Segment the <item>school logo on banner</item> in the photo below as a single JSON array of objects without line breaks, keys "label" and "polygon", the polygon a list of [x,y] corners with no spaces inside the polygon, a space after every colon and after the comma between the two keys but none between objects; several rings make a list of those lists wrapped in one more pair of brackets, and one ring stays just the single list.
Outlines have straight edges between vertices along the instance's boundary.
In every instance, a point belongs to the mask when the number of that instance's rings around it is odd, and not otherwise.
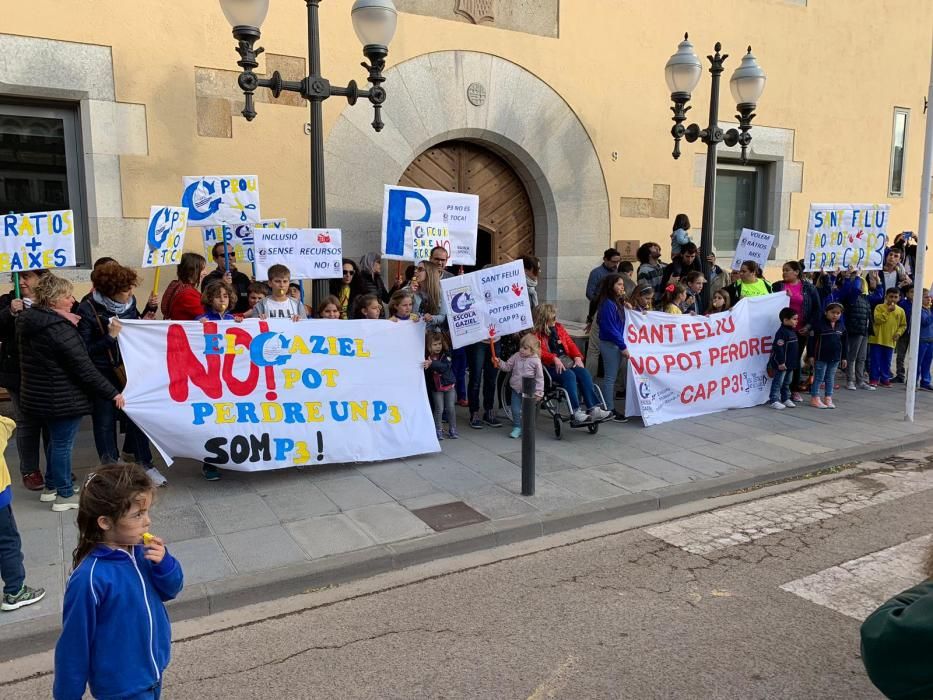
[{"label": "school logo on banner", "polygon": [[256,278],[260,280],[267,280],[269,267],[276,264],[282,264],[288,267],[293,280],[310,279],[330,279],[342,277],[342,233],[340,229],[257,228],[254,232],[255,244]]}]

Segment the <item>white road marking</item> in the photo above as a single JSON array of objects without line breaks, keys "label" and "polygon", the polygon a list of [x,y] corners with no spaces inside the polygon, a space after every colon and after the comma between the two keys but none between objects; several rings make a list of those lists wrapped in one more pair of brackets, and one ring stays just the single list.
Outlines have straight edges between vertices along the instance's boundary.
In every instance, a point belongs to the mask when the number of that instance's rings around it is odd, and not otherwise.
[{"label": "white road marking", "polygon": [[933,471],[904,470],[893,472],[873,472],[865,475],[828,481],[797,491],[736,505],[646,528],[645,532],[694,554],[705,554],[728,547],[753,541],[774,534],[813,524],[840,514],[848,513],[895,500],[904,496],[933,489]]},{"label": "white road marking", "polygon": [[922,564],[932,536],[927,535],[826,569],[806,577],[789,582],[779,588],[858,620],[862,620],[881,604],[901,591],[911,587],[923,580]]}]

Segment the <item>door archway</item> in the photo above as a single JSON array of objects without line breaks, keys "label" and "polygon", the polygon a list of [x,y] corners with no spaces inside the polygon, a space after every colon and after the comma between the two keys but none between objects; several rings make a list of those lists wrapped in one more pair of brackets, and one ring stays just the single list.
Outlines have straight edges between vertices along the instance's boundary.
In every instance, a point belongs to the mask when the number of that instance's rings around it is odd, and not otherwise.
[{"label": "door archway", "polygon": [[501,157],[477,143],[457,140],[439,143],[418,155],[406,169],[397,183],[402,186],[476,194],[480,197],[479,216],[479,238],[489,240],[478,240],[476,269],[487,264],[500,264],[534,253],[534,216],[528,192],[515,170]]}]

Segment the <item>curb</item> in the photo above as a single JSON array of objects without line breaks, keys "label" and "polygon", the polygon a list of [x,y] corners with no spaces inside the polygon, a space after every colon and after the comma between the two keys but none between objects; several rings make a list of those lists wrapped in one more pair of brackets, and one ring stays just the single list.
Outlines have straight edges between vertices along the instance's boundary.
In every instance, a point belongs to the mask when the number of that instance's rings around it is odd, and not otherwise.
[{"label": "curb", "polygon": [[[530,514],[470,525],[392,544],[381,545],[263,572],[246,574],[186,587],[182,598],[167,604],[173,623],[279,598],[287,597],[435,560],[519,542],[620,518],[668,508],[803,475],[821,469],[854,461],[869,461],[928,444],[933,440],[933,434],[908,439],[897,445],[859,446],[812,455],[778,465],[750,469],[738,473],[670,486],[634,494],[627,494],[547,514]],[[48,650],[54,646],[60,631],[60,614],[49,614],[0,627],[0,662]]]}]

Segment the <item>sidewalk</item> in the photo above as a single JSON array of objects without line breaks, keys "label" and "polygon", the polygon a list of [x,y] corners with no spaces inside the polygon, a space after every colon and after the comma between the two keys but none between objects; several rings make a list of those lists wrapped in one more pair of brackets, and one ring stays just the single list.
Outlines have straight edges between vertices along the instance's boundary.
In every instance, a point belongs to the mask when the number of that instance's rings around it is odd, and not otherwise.
[{"label": "sidewalk", "polygon": [[[626,425],[602,424],[597,435],[564,427],[564,440],[555,440],[551,421],[539,416],[537,439],[537,489],[534,497],[520,496],[520,441],[508,439],[509,428],[471,430],[461,414],[462,439],[442,441],[442,453],[380,463],[245,473],[225,471],[220,483],[202,480],[198,464],[184,459],[165,471],[171,485],[158,491],[152,531],[165,539],[185,567],[186,589],[172,606],[173,619],[202,615],[420,562],[694,500],[826,466],[893,453],[932,440],[933,393],[918,392],[916,423],[903,422],[904,390],[900,387],[872,392],[837,392],[838,410],[820,411],[806,407],[778,411],[765,407],[730,411],[644,429],[637,418]],[[17,656],[52,645],[60,622],[62,595],[76,541],[75,510],[59,515],[21,486],[13,443],[6,454],[14,481],[14,513],[23,538],[28,584],[47,588],[47,598],[39,604],[0,616],[1,657]],[[79,435],[74,468],[80,482],[96,461],[89,421]]]}]

